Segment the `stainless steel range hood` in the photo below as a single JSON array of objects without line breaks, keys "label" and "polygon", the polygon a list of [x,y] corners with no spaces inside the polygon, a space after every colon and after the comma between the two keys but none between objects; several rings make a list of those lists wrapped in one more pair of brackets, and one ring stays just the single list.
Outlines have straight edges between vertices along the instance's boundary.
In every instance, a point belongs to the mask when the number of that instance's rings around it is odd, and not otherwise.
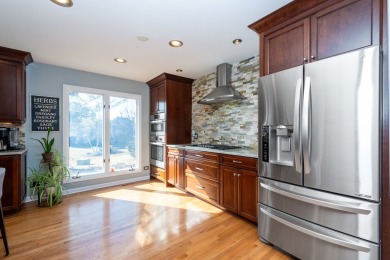
[{"label": "stainless steel range hood", "polygon": [[232,64],[224,63],[217,66],[217,88],[208,94],[196,103],[203,104],[208,104],[208,105],[212,104],[225,102],[234,100],[238,100],[247,99],[245,97],[231,86],[231,74]]}]

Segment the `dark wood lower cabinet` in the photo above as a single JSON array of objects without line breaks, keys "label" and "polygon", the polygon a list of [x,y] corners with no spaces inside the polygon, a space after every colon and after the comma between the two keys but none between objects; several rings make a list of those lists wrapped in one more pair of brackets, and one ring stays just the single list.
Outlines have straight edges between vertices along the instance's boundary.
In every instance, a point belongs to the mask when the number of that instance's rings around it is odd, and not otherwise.
[{"label": "dark wood lower cabinet", "polygon": [[166,173],[167,183],[168,183],[182,190],[185,190],[185,185],[184,166],[184,157],[179,155],[182,155],[183,151],[178,149],[172,148],[168,148],[167,161],[167,166]]},{"label": "dark wood lower cabinet", "polygon": [[226,166],[221,166],[221,206],[227,210],[239,215],[245,218],[254,222],[257,222],[257,188],[258,190],[257,172],[248,170],[235,168]]},{"label": "dark wood lower cabinet", "polygon": [[163,182],[165,182],[165,170],[161,168],[156,167],[151,165],[150,168],[150,172],[151,176]]},{"label": "dark wood lower cabinet", "polygon": [[17,211],[21,208],[24,199],[26,195],[26,153],[19,155],[10,155],[0,156],[0,166],[6,169],[3,187],[3,194],[1,200],[4,214],[8,214],[13,213]]}]

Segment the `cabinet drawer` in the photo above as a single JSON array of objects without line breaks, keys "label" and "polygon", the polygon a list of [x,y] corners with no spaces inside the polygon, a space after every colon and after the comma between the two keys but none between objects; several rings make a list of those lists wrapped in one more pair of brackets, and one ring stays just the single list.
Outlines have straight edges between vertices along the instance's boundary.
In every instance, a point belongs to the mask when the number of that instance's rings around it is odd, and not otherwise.
[{"label": "cabinet drawer", "polygon": [[150,168],[150,172],[151,176],[152,176],[164,182],[165,180],[165,170],[157,167],[151,166]]},{"label": "cabinet drawer", "polygon": [[173,147],[167,147],[167,153],[172,154],[178,155],[180,156],[184,156],[184,150],[179,148]]},{"label": "cabinet drawer", "polygon": [[230,155],[222,155],[221,159],[221,163],[227,165],[234,166],[240,168],[244,168],[254,170],[258,171],[257,170],[257,159],[255,158],[238,156]]},{"label": "cabinet drawer", "polygon": [[196,196],[208,201],[213,202],[217,204],[219,204],[219,184],[213,181],[208,180],[194,175],[189,173],[186,173],[186,190]]},{"label": "cabinet drawer", "polygon": [[213,153],[201,151],[193,150],[185,150],[185,157],[190,158],[199,159],[208,161],[216,163],[220,162],[219,161],[219,156],[217,153]]},{"label": "cabinet drawer", "polygon": [[192,173],[199,176],[219,182],[219,168],[217,164],[203,163],[198,161],[187,159],[185,161],[185,171],[188,172]]}]

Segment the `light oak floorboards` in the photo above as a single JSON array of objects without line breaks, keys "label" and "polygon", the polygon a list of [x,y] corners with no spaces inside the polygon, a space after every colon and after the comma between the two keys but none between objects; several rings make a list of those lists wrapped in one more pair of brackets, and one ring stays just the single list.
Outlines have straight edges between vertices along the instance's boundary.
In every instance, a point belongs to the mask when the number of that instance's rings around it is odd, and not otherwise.
[{"label": "light oak floorboards", "polygon": [[4,258],[5,250],[0,240],[0,258],[13,259],[290,259],[289,257],[258,240],[256,226],[200,200],[186,194],[174,188],[166,188],[163,183],[156,181],[146,181],[137,183],[82,193],[65,197],[62,203],[52,208],[37,207],[35,203],[30,203],[24,206],[20,212],[10,216],[6,216],[5,221],[10,251],[10,256]]}]

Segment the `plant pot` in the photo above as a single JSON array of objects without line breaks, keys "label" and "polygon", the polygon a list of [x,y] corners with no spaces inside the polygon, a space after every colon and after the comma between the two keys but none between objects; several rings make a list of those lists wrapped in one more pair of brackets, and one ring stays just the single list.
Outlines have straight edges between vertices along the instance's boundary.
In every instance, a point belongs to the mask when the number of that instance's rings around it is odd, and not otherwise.
[{"label": "plant pot", "polygon": [[53,152],[48,152],[50,153],[42,153],[43,161],[46,162],[52,162],[53,160]]}]

